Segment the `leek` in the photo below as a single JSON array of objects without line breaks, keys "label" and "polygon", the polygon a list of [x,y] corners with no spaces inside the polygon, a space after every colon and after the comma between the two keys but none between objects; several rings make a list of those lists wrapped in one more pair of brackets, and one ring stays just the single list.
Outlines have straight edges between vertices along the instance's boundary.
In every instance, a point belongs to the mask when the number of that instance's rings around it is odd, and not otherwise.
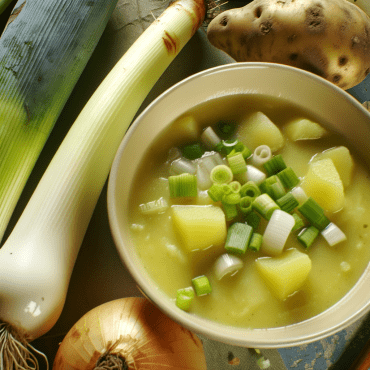
[{"label": "leek", "polygon": [[[0,336],[1,360],[5,369],[15,368],[21,363],[26,369],[27,360],[32,358],[31,349],[27,354],[19,346],[19,342],[14,337],[21,337],[24,344],[46,333],[57,321],[63,308],[74,263],[96,204],[108,176],[116,152],[127,129],[146,96],[167,67],[203,22],[206,6],[202,1],[179,0],[172,3],[143,33],[129,49],[103,81],[89,100],[70,129],[45,172],[12,232],[0,251],[0,316],[7,326],[6,331],[10,334]],[[31,304],[37,310],[37,316],[24,309]]]},{"label": "leek", "polygon": [[[117,0],[108,0],[85,2],[75,2],[71,0],[35,0],[28,2],[18,1],[14,9],[11,22],[9,22],[0,39],[0,221],[0,240],[2,239],[8,223],[24,187],[54,125],[88,61],[113,11]],[[6,4],[2,1],[0,7],[0,12]],[[73,27],[66,27],[70,23]]]}]

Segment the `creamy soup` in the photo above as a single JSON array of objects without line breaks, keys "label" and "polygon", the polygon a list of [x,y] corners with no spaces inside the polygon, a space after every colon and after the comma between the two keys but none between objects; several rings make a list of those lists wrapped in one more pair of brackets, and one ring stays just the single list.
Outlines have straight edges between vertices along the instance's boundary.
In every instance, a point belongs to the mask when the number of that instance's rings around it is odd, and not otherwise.
[{"label": "creamy soup", "polygon": [[[317,122],[315,117],[283,101],[263,97],[234,96],[218,98],[201,104],[186,114],[194,118],[192,125],[185,127],[176,122],[156,140],[143,161],[132,189],[130,210],[132,237],[142,262],[151,277],[176,305],[177,290],[192,287],[192,279],[199,276],[207,276],[212,289],[210,294],[195,296],[188,309],[189,313],[234,326],[253,328],[263,328],[285,326],[305,320],[322,312],[340,300],[354,285],[368,264],[370,257],[370,186],[369,173],[356,155],[355,150],[333,132],[323,134],[314,139],[296,140],[288,135],[287,125],[299,117]],[[283,298],[277,296],[257,267],[257,261],[263,258],[275,259],[280,257],[249,249],[237,256],[243,263],[243,267],[236,272],[218,279],[215,274],[215,260],[225,252],[222,245],[212,246],[203,250],[189,250],[179,236],[178,229],[174,228],[172,205],[213,205],[223,210],[222,202],[213,202],[209,197],[206,189],[198,189],[198,196],[193,198],[171,198],[168,179],[171,174],[171,164],[178,152],[175,148],[181,148],[188,143],[194,143],[194,121],[199,129],[197,140],[201,143],[200,135],[206,127],[217,128],[219,122],[232,123],[228,127],[236,127],[229,140],[242,139],[240,128],[254,112],[261,112],[268,117],[284,136],[283,146],[271,154],[281,155],[287,166],[292,168],[300,181],[296,186],[303,189],[307,197],[311,195],[309,187],[305,187],[305,178],[313,162],[326,158],[326,150],[334,148],[349,148],[354,171],[341,171],[340,167],[348,167],[348,162],[336,162],[335,167],[340,176],[348,176],[342,180],[344,192],[344,200],[340,209],[325,209],[325,216],[338,227],[345,239],[331,247],[320,231],[308,249],[296,237],[311,224],[295,209],[289,213],[297,213],[306,224],[298,230],[292,230],[287,238],[282,255],[292,249],[308,256],[311,264],[308,275],[295,291]],[[169,206],[154,214],[143,214],[140,205],[164,199]],[[227,228],[236,222],[245,223],[245,214],[239,211],[234,219],[226,220]],[[255,232],[263,236],[269,221],[259,215],[261,220]],[[245,159],[246,164],[253,166],[253,155]],[[221,132],[215,131],[221,139]]]}]

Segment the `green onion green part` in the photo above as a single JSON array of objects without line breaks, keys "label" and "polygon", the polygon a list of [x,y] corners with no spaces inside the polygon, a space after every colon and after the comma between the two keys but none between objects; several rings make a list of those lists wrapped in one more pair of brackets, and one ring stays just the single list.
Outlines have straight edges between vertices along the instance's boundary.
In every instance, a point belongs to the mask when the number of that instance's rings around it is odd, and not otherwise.
[{"label": "green onion green part", "polygon": [[205,151],[204,150],[200,144],[201,143],[196,142],[196,143],[189,144],[182,147],[181,150],[183,157],[188,158],[186,159],[194,160],[200,158],[201,158]]},{"label": "green onion green part", "polygon": [[196,197],[198,193],[197,188],[197,178],[195,175],[184,173],[179,175],[173,176],[169,176],[168,181],[169,179],[169,189],[171,198],[184,197]]},{"label": "green onion green part", "polygon": [[233,181],[228,184],[228,185],[234,194],[235,193],[239,193],[241,189],[241,185],[239,181]]},{"label": "green onion green part", "polygon": [[293,227],[292,231],[295,231],[300,229],[305,226],[304,220],[296,213],[292,213],[293,218],[294,216],[295,221],[295,225]]},{"label": "green onion green part", "polygon": [[256,199],[249,196],[245,196],[241,198],[239,203],[239,207],[242,213],[247,214],[249,214],[251,211],[252,213],[252,205],[254,199]]},{"label": "green onion green part", "polygon": [[217,122],[216,125],[216,130],[219,135],[222,139],[229,139],[234,133],[236,129],[236,125],[233,123],[221,120],[222,121]]},{"label": "green onion green part", "polygon": [[239,193],[232,192],[228,194],[224,194],[224,195],[222,198],[222,202],[227,204],[236,205],[240,203],[241,197]]},{"label": "green onion green part", "polygon": [[326,228],[330,223],[330,220],[325,216],[323,208],[311,197],[309,197],[302,205],[298,207],[298,211],[314,226],[321,231],[322,230]]},{"label": "green onion green part", "polygon": [[243,173],[247,171],[247,166],[244,158],[242,154],[243,153],[237,153],[235,154],[229,154],[227,157],[228,162],[233,174],[235,175],[238,174]]},{"label": "green onion green part", "polygon": [[210,176],[211,180],[213,183],[224,184],[230,183],[233,179],[233,173],[231,169],[226,165],[216,165],[211,171]]},{"label": "green onion green part", "polygon": [[277,175],[286,189],[291,189],[298,185],[300,181],[300,179],[299,178],[291,167],[287,167],[287,168],[279,172]]},{"label": "green onion green part", "polygon": [[208,278],[204,275],[197,277],[192,279],[192,283],[195,290],[197,296],[201,296],[209,294],[212,292],[212,288]]},{"label": "green onion green part", "polygon": [[242,185],[240,191],[241,196],[243,197],[248,196],[254,198],[255,198],[261,194],[261,191],[257,184],[253,181],[248,181],[248,182]]},{"label": "green onion green part", "polygon": [[229,227],[225,244],[225,248],[229,253],[240,254],[244,254],[246,251],[253,233],[253,228],[245,223],[236,222]]},{"label": "green onion green part", "polygon": [[258,228],[261,220],[261,218],[257,213],[252,210],[252,212],[251,212],[245,216],[245,222],[252,227],[255,232]]},{"label": "green onion green part", "polygon": [[314,226],[313,227],[312,225],[307,228],[303,229],[298,235],[297,237],[300,242],[306,249],[310,247],[316,239],[318,236],[320,231]]},{"label": "green onion green part", "polygon": [[207,190],[207,192],[210,198],[215,202],[221,201],[224,194],[223,186],[224,185],[220,184],[213,183],[211,187]]},{"label": "green onion green part", "polygon": [[189,310],[194,299],[195,295],[194,289],[192,287],[188,287],[186,288],[179,289],[177,290],[176,303],[177,307],[185,311]]},{"label": "green onion green part", "polygon": [[271,198],[275,200],[280,198],[286,194],[285,188],[277,175],[272,175],[267,178],[260,184],[260,188],[263,193],[267,193]]},{"label": "green onion green part", "polygon": [[253,251],[257,252],[259,251],[262,244],[263,237],[261,234],[254,232],[252,235],[248,248],[252,250]]},{"label": "green onion green part", "polygon": [[286,164],[281,154],[277,154],[263,164],[264,169],[265,169],[269,176],[270,176],[274,175],[287,168]]},{"label": "green onion green part", "polygon": [[285,195],[280,198],[276,200],[276,202],[280,208],[284,211],[288,213],[290,213],[296,208],[299,206],[299,203],[292,193],[286,193]]},{"label": "green onion green part", "polygon": [[261,215],[264,219],[268,220],[270,219],[272,214],[275,210],[280,209],[280,208],[275,202],[268,194],[264,193],[255,198],[252,204],[252,208]]},{"label": "green onion green part", "polygon": [[238,214],[238,210],[236,204],[231,204],[222,202],[223,209],[225,214],[226,221],[230,221],[234,219]]},{"label": "green onion green part", "polygon": [[230,154],[241,153],[244,159],[245,159],[249,158],[252,154],[252,151],[241,142],[239,140],[234,147]]}]

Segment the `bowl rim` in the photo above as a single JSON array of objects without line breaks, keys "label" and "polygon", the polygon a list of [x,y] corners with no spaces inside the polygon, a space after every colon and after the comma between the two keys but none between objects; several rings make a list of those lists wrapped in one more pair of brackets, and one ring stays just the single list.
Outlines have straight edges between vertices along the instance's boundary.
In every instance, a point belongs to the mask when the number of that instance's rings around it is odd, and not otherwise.
[{"label": "bowl rim", "polygon": [[[217,341],[245,347],[274,348],[303,345],[330,336],[350,325],[370,311],[370,301],[360,309],[356,311],[344,321],[332,327],[326,328],[307,336],[283,340],[278,343],[266,342],[262,340],[250,342],[246,333],[253,331],[270,332],[284,329],[288,331],[291,326],[298,326],[302,323],[308,323],[316,318],[316,316],[298,323],[284,327],[261,329],[250,329],[234,327],[229,327],[223,324],[219,325],[207,319],[194,316],[185,312],[180,313],[175,305],[169,304],[170,300],[167,295],[167,302],[159,297],[164,293],[152,290],[148,291],[150,282],[144,277],[134,265],[128,252],[120,246],[122,242],[120,235],[115,199],[117,179],[120,161],[124,150],[141,121],[161,100],[166,99],[168,95],[199,78],[213,74],[235,69],[266,68],[290,71],[304,78],[311,79],[317,83],[322,84],[327,88],[335,91],[364,114],[368,116],[370,123],[370,114],[363,105],[347,92],[325,79],[313,73],[294,67],[280,64],[265,62],[242,62],[222,65],[210,68],[194,74],[180,81],[162,93],[156,98],[136,117],[122,141],[116,154],[112,165],[108,181],[107,194],[107,203],[109,224],[115,245],[122,261],[136,282],[140,291],[168,316],[181,325],[196,333]],[[342,299],[328,309],[330,309],[338,305]],[[208,324],[214,326],[213,331],[209,329]],[[227,329],[222,332],[216,329],[220,328]],[[207,327],[201,325],[206,323]],[[318,316],[328,311],[326,310]]]}]

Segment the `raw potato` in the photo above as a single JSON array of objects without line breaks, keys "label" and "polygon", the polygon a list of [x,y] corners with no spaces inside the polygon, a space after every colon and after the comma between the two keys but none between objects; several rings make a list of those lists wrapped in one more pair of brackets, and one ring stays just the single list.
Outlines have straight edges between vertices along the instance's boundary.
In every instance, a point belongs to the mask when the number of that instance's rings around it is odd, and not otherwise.
[{"label": "raw potato", "polygon": [[201,250],[206,249],[212,246],[222,246],[226,239],[227,231],[225,215],[223,211],[220,207],[214,206],[182,205],[173,205],[171,208],[174,227],[182,242],[187,251]]},{"label": "raw potato", "polygon": [[284,138],[280,130],[264,113],[260,112],[255,112],[249,116],[243,121],[238,130],[238,137],[249,149],[254,150],[261,145],[268,145],[273,153],[284,146],[285,142]]},{"label": "raw potato", "polygon": [[281,256],[275,257],[263,257],[256,260],[257,269],[267,285],[276,297],[282,300],[284,300],[297,291],[298,291],[306,280],[312,267],[311,261],[308,255],[293,248],[284,252]]},{"label": "raw potato", "polygon": [[346,0],[255,0],[243,7],[224,11],[210,22],[207,32],[209,41],[216,47],[226,52],[238,62],[255,61],[270,62],[291,65],[314,73],[332,82],[343,89],[348,89],[360,83],[370,73],[370,17],[357,6]]}]

